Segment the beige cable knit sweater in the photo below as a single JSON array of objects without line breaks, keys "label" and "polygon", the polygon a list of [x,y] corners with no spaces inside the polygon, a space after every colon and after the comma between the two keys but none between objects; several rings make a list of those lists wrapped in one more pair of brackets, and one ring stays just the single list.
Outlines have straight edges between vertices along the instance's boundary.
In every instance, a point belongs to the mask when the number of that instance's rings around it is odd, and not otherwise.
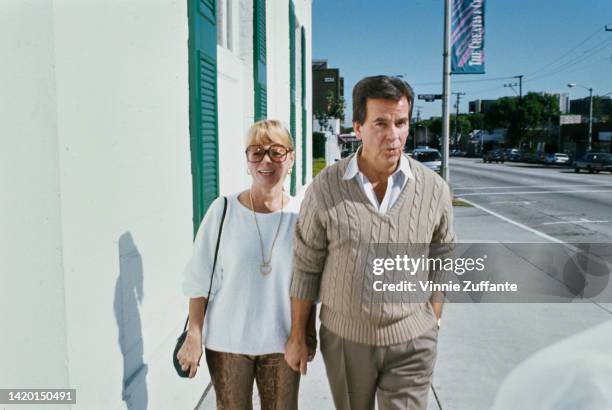
[{"label": "beige cable knit sweater", "polygon": [[[305,195],[296,227],[294,241],[294,270],[291,291],[291,297],[313,301],[319,299],[322,304],[320,318],[324,326],[341,337],[354,342],[380,346],[402,343],[417,337],[434,326],[436,321],[430,302],[410,302],[410,295],[375,294],[372,288],[372,271],[363,252],[372,252],[372,244],[421,244],[454,242],[452,200],[448,186],[442,178],[412,158],[408,158],[415,180],[407,183],[397,200],[385,215],[381,215],[371,204],[356,179],[346,180],[342,179],[351,156],[323,170],[312,182]],[[432,272],[421,272],[421,279],[432,279]]]}]

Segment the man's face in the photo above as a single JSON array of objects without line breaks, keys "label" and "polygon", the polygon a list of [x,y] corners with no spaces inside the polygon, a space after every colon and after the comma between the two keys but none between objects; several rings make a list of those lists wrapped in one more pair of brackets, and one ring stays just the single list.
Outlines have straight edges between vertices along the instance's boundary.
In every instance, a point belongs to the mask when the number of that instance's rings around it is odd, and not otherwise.
[{"label": "man's face", "polygon": [[410,105],[407,98],[403,97],[398,101],[387,99],[366,99],[366,117],[363,124],[353,123],[356,135],[362,142],[362,155],[380,167],[391,167],[399,162],[409,131],[409,113]]}]

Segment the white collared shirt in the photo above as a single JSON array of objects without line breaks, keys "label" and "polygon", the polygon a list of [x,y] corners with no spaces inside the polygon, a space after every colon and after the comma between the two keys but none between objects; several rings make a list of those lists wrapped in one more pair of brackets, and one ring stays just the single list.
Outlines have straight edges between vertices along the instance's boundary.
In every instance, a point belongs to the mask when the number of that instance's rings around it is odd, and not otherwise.
[{"label": "white collared shirt", "polygon": [[402,154],[397,168],[388,178],[386,191],[382,201],[379,203],[378,199],[371,183],[364,174],[360,170],[357,158],[362,148],[359,148],[350,161],[342,179],[349,180],[356,177],[359,184],[374,207],[378,210],[380,214],[385,214],[393,206],[409,179],[414,180],[414,176],[411,171],[408,159]]}]

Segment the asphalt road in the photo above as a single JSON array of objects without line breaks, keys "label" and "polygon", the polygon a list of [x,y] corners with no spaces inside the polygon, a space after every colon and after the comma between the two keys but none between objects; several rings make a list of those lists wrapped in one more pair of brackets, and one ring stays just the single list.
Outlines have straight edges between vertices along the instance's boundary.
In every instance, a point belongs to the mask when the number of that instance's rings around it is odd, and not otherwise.
[{"label": "asphalt road", "polygon": [[577,174],[570,168],[508,162],[504,164],[486,164],[476,158],[451,158],[450,169],[451,184],[455,197],[464,198],[489,210],[565,242],[576,243],[612,243],[612,177],[611,173],[590,174],[583,172]]}]

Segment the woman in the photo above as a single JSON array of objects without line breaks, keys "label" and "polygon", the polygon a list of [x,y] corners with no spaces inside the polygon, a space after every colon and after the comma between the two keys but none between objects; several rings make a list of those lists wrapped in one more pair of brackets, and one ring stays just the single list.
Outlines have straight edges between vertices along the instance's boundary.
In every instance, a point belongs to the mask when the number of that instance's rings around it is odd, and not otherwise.
[{"label": "woman", "polygon": [[[253,380],[258,386],[262,409],[296,409],[300,375],[289,367],[284,359],[284,345],[289,335],[291,322],[289,290],[292,276],[293,254],[292,244],[294,227],[298,213],[298,203],[283,192],[283,185],[293,166],[295,158],[291,136],[279,121],[268,120],[255,123],[248,132],[246,154],[248,169],[252,182],[249,190],[228,196],[227,211],[220,240],[219,252],[211,289],[211,300],[206,313],[205,337],[203,341],[202,330],[215,248],[223,211],[223,199],[219,198],[212,203],[202,222],[195,239],[193,256],[185,275],[183,291],[190,298],[189,307],[190,318],[187,339],[177,355],[183,370],[190,370],[190,377],[194,377],[202,354],[202,340],[206,348],[206,358],[217,399],[217,407],[221,409],[252,409]],[[310,333],[314,332],[314,316],[312,316]],[[314,355],[314,347],[311,338],[310,357]]]}]

